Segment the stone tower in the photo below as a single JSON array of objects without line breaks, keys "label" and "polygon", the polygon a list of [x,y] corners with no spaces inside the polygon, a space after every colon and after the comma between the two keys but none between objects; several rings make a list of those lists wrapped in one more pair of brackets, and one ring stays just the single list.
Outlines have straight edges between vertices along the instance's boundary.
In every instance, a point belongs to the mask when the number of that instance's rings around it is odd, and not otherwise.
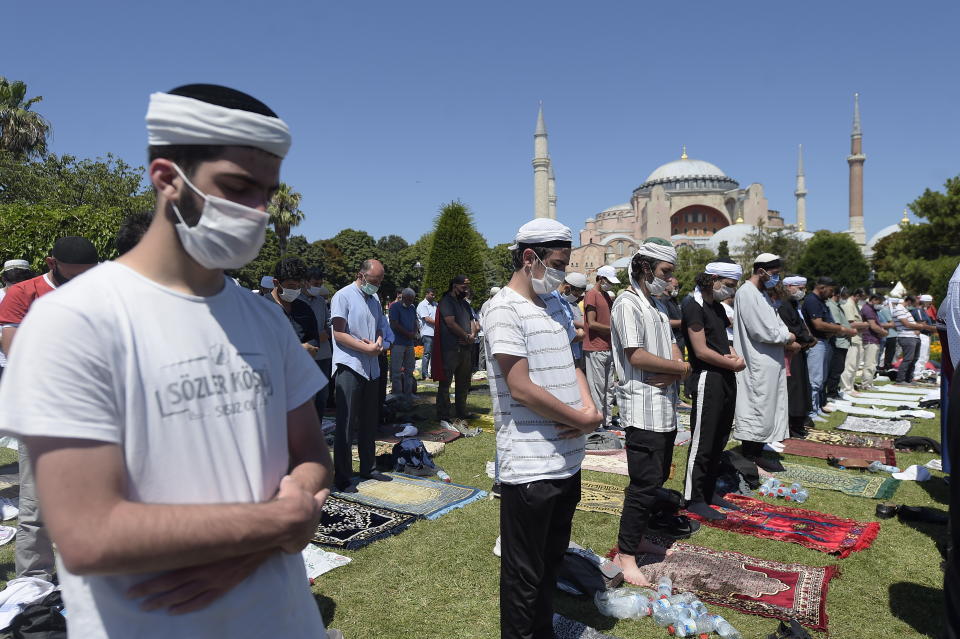
[{"label": "stone tower", "polygon": [[796,218],[797,230],[801,231],[805,231],[806,223],[806,209],[805,198],[807,194],[803,164],[802,144],[800,143],[798,153],[798,163],[795,192],[796,202]]},{"label": "stone tower", "polygon": [[551,163],[548,150],[547,132],[544,121],[542,103],[540,105],[534,139],[535,154],[532,162],[534,170],[534,213],[536,218],[555,218],[555,212],[551,216],[550,195],[550,187]]},{"label": "stone tower", "polygon": [[854,94],[854,113],[853,128],[851,136],[851,154],[847,159],[849,166],[849,227],[848,231],[856,242],[862,247],[866,244],[863,207],[863,167],[866,157],[862,151],[862,136],[859,103],[859,93]]}]

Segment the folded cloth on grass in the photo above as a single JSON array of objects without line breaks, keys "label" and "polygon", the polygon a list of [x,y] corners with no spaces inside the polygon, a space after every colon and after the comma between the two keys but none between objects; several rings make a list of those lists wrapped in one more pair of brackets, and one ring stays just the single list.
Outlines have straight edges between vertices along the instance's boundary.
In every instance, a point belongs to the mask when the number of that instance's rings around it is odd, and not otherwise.
[{"label": "folded cloth on grass", "polygon": [[919,399],[912,396],[904,396],[901,398],[888,399],[863,397],[857,396],[850,396],[849,398],[841,401],[856,405],[887,407],[898,409],[902,408],[909,409],[919,408]]},{"label": "folded cloth on grass", "polygon": [[776,478],[788,484],[798,482],[806,488],[815,488],[839,491],[852,496],[877,499],[888,499],[892,497],[899,485],[900,481],[884,474],[865,473],[821,468],[796,464],[784,463],[785,471],[772,474]]},{"label": "folded cloth on grass", "polygon": [[788,439],[783,442],[782,453],[793,455],[824,459],[831,457],[841,458],[845,457],[860,458],[872,461],[879,461],[888,465],[896,465],[896,455],[893,448],[859,447],[825,443],[816,441],[809,441],[805,439]]},{"label": "folded cloth on grass", "polygon": [[910,394],[906,394],[890,392],[871,392],[854,392],[850,393],[850,397],[865,399],[904,400],[908,402],[918,402],[927,399],[939,399],[939,392],[929,392],[924,396]]},{"label": "folded cloth on grass", "polygon": [[447,483],[400,473],[386,473],[393,478],[388,482],[373,480],[362,481],[357,486],[358,493],[335,493],[336,496],[349,501],[408,514],[427,519],[434,519],[485,497],[487,493],[477,488],[453,483]]},{"label": "folded cloth on grass", "polygon": [[8,543],[13,540],[16,535],[17,529],[13,527],[9,526],[0,526],[0,546],[4,545]]},{"label": "folded cloth on grass", "polygon": [[668,557],[660,554],[645,554],[637,557],[637,562],[646,574],[671,576],[676,592],[691,591],[706,603],[729,607],[744,613],[785,620],[794,618],[802,624],[816,630],[827,630],[826,598],[830,580],[838,574],[837,566],[814,567],[801,564],[788,564],[757,558],[731,551],[721,551],[683,543],[673,545],[674,552]]},{"label": "folded cloth on grass", "polygon": [[315,579],[319,576],[336,568],[350,563],[352,559],[330,551],[326,551],[312,544],[308,544],[301,552],[304,562],[308,579]]},{"label": "folded cloth on grass", "polygon": [[46,580],[33,577],[20,577],[7,582],[5,589],[0,592],[0,628],[5,630],[26,605],[42,599],[54,590],[54,585]]},{"label": "folded cloth on grass", "polygon": [[918,418],[923,419],[932,419],[937,415],[930,411],[919,409],[895,410],[885,410],[859,406],[843,401],[834,401],[834,406],[837,411],[843,412],[851,415],[877,417],[881,418],[892,419]]},{"label": "folded cloth on grass", "polygon": [[806,509],[767,502],[734,494],[729,494],[725,497],[739,508],[739,510],[723,510],[726,514],[726,520],[707,520],[692,512],[687,515],[711,527],[757,537],[795,543],[811,549],[845,558],[853,552],[863,550],[871,546],[879,533],[880,525],[875,522],[862,522]]},{"label": "folded cloth on grass", "polygon": [[870,448],[896,448],[893,439],[874,435],[840,432],[832,430],[828,431],[808,430],[804,438],[807,441],[813,441],[846,446]]},{"label": "folded cloth on grass", "polygon": [[616,639],[615,637],[603,633],[581,623],[558,614],[553,614],[553,631],[555,639]]},{"label": "folded cloth on grass", "polygon": [[837,427],[840,430],[860,432],[868,432],[896,436],[902,436],[909,432],[912,426],[910,420],[895,420],[852,416],[848,416],[842,424]]},{"label": "folded cloth on grass", "polygon": [[324,503],[321,513],[321,519],[313,538],[313,542],[322,545],[351,550],[358,549],[380,539],[400,533],[416,520],[417,516],[344,500],[331,495]]}]

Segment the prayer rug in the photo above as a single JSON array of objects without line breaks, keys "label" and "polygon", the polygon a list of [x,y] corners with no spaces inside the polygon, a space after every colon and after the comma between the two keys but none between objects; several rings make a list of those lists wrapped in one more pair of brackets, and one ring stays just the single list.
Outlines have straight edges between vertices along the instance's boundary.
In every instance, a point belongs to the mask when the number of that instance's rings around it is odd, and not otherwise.
[{"label": "prayer rug", "polygon": [[882,392],[890,392],[915,395],[928,395],[935,388],[931,386],[921,387],[907,386],[903,386],[895,384],[890,384],[882,388]]},{"label": "prayer rug", "polygon": [[870,461],[876,460],[889,465],[896,465],[896,457],[894,448],[861,447],[826,443],[804,439],[788,439],[783,441],[783,453],[793,455],[825,459],[829,457],[864,459]]},{"label": "prayer rug", "polygon": [[767,502],[730,493],[725,498],[741,508],[737,511],[724,509],[726,520],[708,520],[693,513],[686,513],[691,517],[711,527],[766,539],[772,539],[795,543],[811,549],[845,558],[852,553],[870,547],[876,538],[880,528],[879,523],[857,521],[811,510]]},{"label": "prayer rug", "polygon": [[833,403],[837,411],[852,415],[882,418],[887,419],[904,419],[908,418],[931,419],[935,418],[936,414],[927,410],[917,409],[895,410],[886,410],[855,405],[848,402],[838,401],[834,401]]},{"label": "prayer rug", "polygon": [[620,516],[624,499],[624,488],[598,482],[581,480],[581,498],[577,506],[577,510],[602,513]]},{"label": "prayer rug", "polygon": [[613,451],[598,451],[604,454],[587,453],[581,465],[581,469],[598,472],[611,473],[626,476],[628,476],[628,468],[625,450],[617,450]]},{"label": "prayer rug", "polygon": [[669,574],[677,591],[692,591],[705,603],[726,606],[745,613],[784,620],[795,618],[802,624],[816,630],[827,630],[826,599],[829,581],[839,573],[837,566],[814,567],[801,564],[788,564],[757,558],[731,551],[720,551],[688,544],[678,543],[673,546],[674,552],[668,557],[657,554],[646,554],[637,558],[645,573],[658,576]]},{"label": "prayer rug", "polygon": [[380,539],[400,533],[417,519],[414,515],[406,514],[340,499],[334,496],[329,496],[323,505],[320,522],[313,538],[313,543],[348,550],[356,550]]},{"label": "prayer rug", "polygon": [[894,439],[874,435],[851,433],[844,433],[831,430],[831,431],[808,430],[804,440],[846,446],[869,448],[894,448]]},{"label": "prayer rug", "polygon": [[553,629],[555,639],[616,639],[614,636],[608,635],[586,625],[558,614],[553,614]]},{"label": "prayer rug", "polygon": [[815,488],[840,491],[847,495],[877,499],[888,499],[892,497],[899,485],[900,480],[895,479],[886,474],[829,469],[794,464],[784,463],[785,471],[772,474],[778,479],[788,484],[798,482],[805,488]]},{"label": "prayer rug", "polygon": [[[926,398],[926,396],[907,394],[880,392],[856,392],[850,393],[851,397],[867,399],[904,400],[908,402],[918,402]],[[936,397],[931,397],[931,399],[939,399],[939,393],[935,393]]]},{"label": "prayer rug", "polygon": [[408,514],[427,519],[435,519],[456,509],[483,498],[487,493],[482,490],[468,486],[398,473],[386,473],[394,479],[389,482],[373,480],[362,481],[357,485],[358,493],[336,493],[336,496],[349,501]]},{"label": "prayer rug", "polygon": [[858,405],[885,407],[897,409],[904,407],[908,409],[914,409],[919,407],[920,396],[907,396],[905,395],[900,398],[887,399],[857,396],[852,396],[845,400],[847,403]]},{"label": "prayer rug", "polygon": [[909,420],[893,420],[864,417],[848,416],[842,424],[837,427],[840,430],[877,433],[885,435],[900,436],[906,435],[911,430],[911,424]]}]

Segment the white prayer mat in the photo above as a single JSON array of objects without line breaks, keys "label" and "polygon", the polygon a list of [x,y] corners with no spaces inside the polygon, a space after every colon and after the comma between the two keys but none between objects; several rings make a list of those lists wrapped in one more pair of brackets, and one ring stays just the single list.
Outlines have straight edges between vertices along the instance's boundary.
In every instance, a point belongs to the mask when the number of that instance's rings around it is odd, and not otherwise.
[{"label": "white prayer mat", "polygon": [[351,562],[351,558],[340,555],[336,553],[324,550],[313,544],[308,544],[301,553],[305,564],[307,575],[309,579],[314,579],[323,574]]},{"label": "white prayer mat", "polygon": [[911,428],[911,423],[907,420],[894,420],[877,418],[848,416],[844,422],[837,428],[840,430],[874,433],[887,435],[898,436],[906,435]]},{"label": "white prayer mat", "polygon": [[845,401],[853,404],[873,406],[881,406],[897,408],[904,406],[911,408],[919,408],[919,403],[917,399],[908,399],[909,396],[904,396],[904,398],[884,399],[879,399],[868,397],[856,396],[852,396]]},{"label": "white prayer mat", "polygon": [[895,385],[897,384],[893,384],[882,387],[883,392],[893,392],[902,394],[919,395],[927,395],[934,389],[928,388],[924,388]]},{"label": "white prayer mat", "polygon": [[[874,399],[897,400],[911,402],[916,402],[929,398],[925,396],[923,397],[916,395],[912,395],[895,393],[877,392],[857,392],[849,394],[852,396],[850,397],[869,399]],[[939,398],[939,393],[937,393],[937,398]]]},{"label": "white prayer mat", "polygon": [[835,401],[834,406],[837,411],[843,412],[852,415],[890,419],[905,419],[909,418],[932,419],[936,417],[936,414],[930,411],[920,409],[898,410],[885,410],[861,406],[857,406],[848,402],[840,401]]}]

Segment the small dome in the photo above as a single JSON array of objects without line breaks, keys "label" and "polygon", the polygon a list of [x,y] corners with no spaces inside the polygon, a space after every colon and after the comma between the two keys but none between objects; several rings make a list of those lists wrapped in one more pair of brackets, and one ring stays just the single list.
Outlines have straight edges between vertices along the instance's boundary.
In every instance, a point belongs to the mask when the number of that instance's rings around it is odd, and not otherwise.
[{"label": "small dome", "polygon": [[695,177],[729,177],[715,165],[706,161],[690,159],[680,159],[660,166],[647,177],[644,183],[665,181]]},{"label": "small dome", "polygon": [[867,247],[871,252],[878,241],[901,230],[901,224],[892,224],[880,230],[871,237],[867,243]]},{"label": "small dome", "polygon": [[632,260],[633,256],[627,257],[626,256],[618,259],[611,264],[615,269],[619,270],[624,269],[628,269]]},{"label": "small dome", "polygon": [[742,253],[744,244],[746,237],[755,231],[757,228],[750,224],[740,223],[726,226],[710,237],[706,245],[707,248],[714,252],[718,251],[721,242],[726,241],[729,253],[738,255]]},{"label": "small dome", "polygon": [[628,210],[632,210],[632,205],[629,203],[625,203],[616,205],[603,210],[602,213]]}]

